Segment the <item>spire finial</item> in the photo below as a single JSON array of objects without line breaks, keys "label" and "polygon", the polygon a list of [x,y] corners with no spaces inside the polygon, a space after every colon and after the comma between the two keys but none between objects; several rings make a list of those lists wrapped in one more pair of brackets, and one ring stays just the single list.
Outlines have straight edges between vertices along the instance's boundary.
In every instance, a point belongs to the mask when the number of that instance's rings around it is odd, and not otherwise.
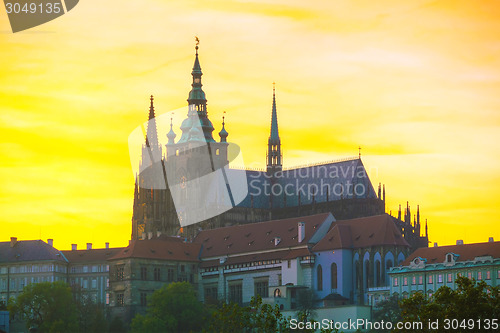
[{"label": "spire finial", "polygon": [[221,138],[220,142],[227,142],[227,139],[228,133],[225,128],[225,115],[226,111],[224,111],[223,114],[222,120],[223,120],[222,124],[222,128],[220,132],[219,133],[220,138]]},{"label": "spire finial", "polygon": [[200,42],[199,38],[196,36],[195,35],[196,46],[195,44],[196,55],[198,55],[198,50],[199,46],[198,46]]},{"label": "spire finial", "polygon": [[361,151],[362,147],[360,145],[358,148],[359,154],[358,152],[359,156],[359,160],[361,157]]}]

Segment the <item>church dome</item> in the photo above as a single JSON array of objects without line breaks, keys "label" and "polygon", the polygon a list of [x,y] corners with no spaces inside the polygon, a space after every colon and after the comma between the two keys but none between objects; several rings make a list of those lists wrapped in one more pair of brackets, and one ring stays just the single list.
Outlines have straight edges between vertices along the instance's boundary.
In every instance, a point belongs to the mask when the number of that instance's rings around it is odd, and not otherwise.
[{"label": "church dome", "polygon": [[172,121],[171,119],[170,130],[167,134],[168,142],[167,144],[175,144],[175,137],[177,136],[175,132],[173,130],[173,126]]},{"label": "church dome", "polygon": [[225,128],[224,116],[223,119],[222,127],[221,131],[219,133],[220,138],[221,138],[220,142],[227,142],[227,139],[228,133]]}]

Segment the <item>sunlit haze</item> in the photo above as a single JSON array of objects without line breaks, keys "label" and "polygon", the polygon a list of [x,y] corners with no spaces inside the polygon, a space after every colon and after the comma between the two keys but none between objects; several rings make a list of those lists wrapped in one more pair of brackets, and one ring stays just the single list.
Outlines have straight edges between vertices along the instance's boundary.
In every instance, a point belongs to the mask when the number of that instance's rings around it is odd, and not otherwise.
[{"label": "sunlit haze", "polygon": [[499,216],[500,198],[500,157],[497,146],[500,141],[500,3],[494,1],[163,1],[107,1],[85,0],[64,16],[40,26],[13,35],[5,11],[0,9],[0,142],[1,242],[17,236],[20,240],[53,238],[57,249],[69,249],[72,242],[83,248],[87,242],[100,249],[108,241],[112,247],[127,245],[130,238],[134,181],[128,146],[128,135],[147,119],[150,95],[154,95],[157,115],[186,106],[194,57],[194,36],[200,37],[200,58],[209,116],[218,133],[225,110],[228,140],[241,146],[246,166],[263,167],[270,124],[273,80],[275,81],[279,127],[285,167],[357,156],[360,145],[363,162],[375,187],[380,182],[386,185],[387,213],[397,214],[398,205],[409,201],[413,213],[420,204],[421,217],[428,220],[430,242],[445,245],[462,238],[467,243],[488,241],[488,236],[500,240]]}]

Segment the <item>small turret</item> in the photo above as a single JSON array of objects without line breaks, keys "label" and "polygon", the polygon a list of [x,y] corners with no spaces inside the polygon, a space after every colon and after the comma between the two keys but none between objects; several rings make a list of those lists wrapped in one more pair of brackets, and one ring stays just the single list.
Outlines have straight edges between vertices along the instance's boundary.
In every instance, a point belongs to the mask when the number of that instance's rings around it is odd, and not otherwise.
[{"label": "small turret", "polygon": [[225,128],[225,116],[222,117],[223,121],[222,124],[222,128],[220,132],[219,133],[220,138],[220,142],[227,142],[227,139],[228,133]]},{"label": "small turret", "polygon": [[175,144],[175,140],[176,136],[177,136],[173,130],[173,118],[171,118],[170,130],[167,134],[167,136],[168,140],[167,145],[170,145]]}]

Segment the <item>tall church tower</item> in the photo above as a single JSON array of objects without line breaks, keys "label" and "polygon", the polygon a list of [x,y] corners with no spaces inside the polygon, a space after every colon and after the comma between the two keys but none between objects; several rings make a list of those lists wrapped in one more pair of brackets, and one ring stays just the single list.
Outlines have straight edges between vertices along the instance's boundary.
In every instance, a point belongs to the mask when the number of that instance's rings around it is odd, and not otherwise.
[{"label": "tall church tower", "polygon": [[[177,135],[171,119],[170,129],[167,135],[166,156],[162,156],[162,147],[159,143],[152,95],[149,113],[149,119],[147,131],[147,136],[142,148],[141,171],[137,177],[134,195],[134,208],[132,222],[132,239],[138,239],[142,237],[152,235],[160,234],[176,235],[187,230],[181,231],[181,223],[186,214],[193,213],[188,211],[184,212],[176,209],[169,186],[179,184],[182,189],[181,197],[190,202],[204,202],[205,198],[195,196],[198,191],[189,192],[193,185],[187,186],[189,181],[192,185],[198,179],[228,164],[228,145],[227,138],[229,134],[225,128],[224,116],[220,133],[220,142],[213,139],[214,126],[208,117],[207,102],[201,79],[203,75],[198,54],[198,42],[195,48],[195,59],[191,74],[192,78],[191,89],[188,96],[188,113],[180,126],[181,134],[176,142]],[[158,183],[163,180],[163,184]]]},{"label": "tall church tower", "polygon": [[273,174],[278,171],[282,171],[282,162],[281,143],[279,135],[278,127],[277,114],[275,92],[274,82],[273,85],[273,100],[272,109],[271,126],[270,135],[268,141],[267,164],[267,171],[269,174]]}]

